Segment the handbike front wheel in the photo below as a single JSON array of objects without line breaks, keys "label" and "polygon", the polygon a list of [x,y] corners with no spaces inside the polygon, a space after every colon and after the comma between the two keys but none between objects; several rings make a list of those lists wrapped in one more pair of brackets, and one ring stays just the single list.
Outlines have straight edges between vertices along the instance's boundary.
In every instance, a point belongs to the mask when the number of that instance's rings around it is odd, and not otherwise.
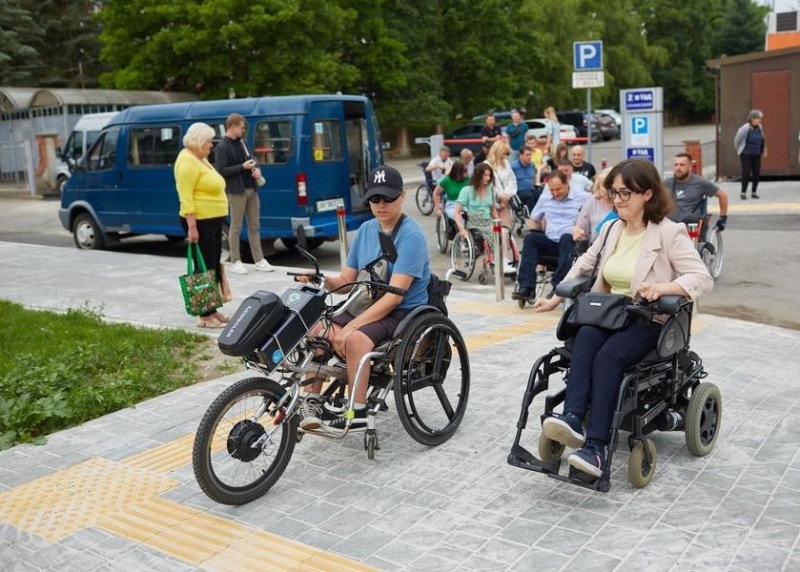
[{"label": "handbike front wheel", "polygon": [[463,418],[468,402],[470,383],[469,359],[463,338],[453,323],[443,314],[431,312],[416,319],[406,331],[395,358],[394,396],[399,418],[407,433],[417,442],[430,446],[438,445],[446,441],[455,433]]},{"label": "handbike front wheel", "polygon": [[417,206],[422,214],[426,216],[430,215],[434,209],[434,205],[432,197],[432,193],[426,184],[422,184],[417,187],[415,198]]},{"label": "handbike front wheel", "polygon": [[277,482],[291,459],[296,441],[298,418],[284,419],[285,405],[277,406],[286,391],[277,382],[261,377],[252,377],[240,381],[230,387],[214,400],[202,418],[195,437],[192,460],[195,477],[200,487],[207,496],[217,502],[230,505],[242,505],[262,496]]}]

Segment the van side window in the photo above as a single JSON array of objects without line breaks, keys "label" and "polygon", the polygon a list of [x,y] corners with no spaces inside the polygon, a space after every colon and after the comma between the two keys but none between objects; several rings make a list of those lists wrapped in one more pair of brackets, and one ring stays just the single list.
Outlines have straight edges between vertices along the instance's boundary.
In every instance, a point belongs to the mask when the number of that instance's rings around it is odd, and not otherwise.
[{"label": "van side window", "polygon": [[341,122],[334,120],[316,120],[313,125],[313,134],[312,157],[315,162],[320,162],[337,161],[341,160],[343,155],[342,134]]},{"label": "van side window", "polygon": [[83,131],[73,131],[69,138],[65,147],[65,156],[73,158],[77,160],[83,155]]},{"label": "van side window", "polygon": [[95,143],[89,152],[86,161],[87,171],[98,171],[112,168],[115,164],[117,151],[117,143],[119,135],[119,129],[110,129],[102,134]]},{"label": "van side window", "polygon": [[261,121],[256,124],[254,135],[254,152],[259,164],[284,164],[289,162],[292,152],[291,122],[282,120],[280,121]]},{"label": "van side window", "polygon": [[134,167],[169,166],[175,163],[180,147],[180,126],[163,126],[132,129],[129,136],[128,165]]}]

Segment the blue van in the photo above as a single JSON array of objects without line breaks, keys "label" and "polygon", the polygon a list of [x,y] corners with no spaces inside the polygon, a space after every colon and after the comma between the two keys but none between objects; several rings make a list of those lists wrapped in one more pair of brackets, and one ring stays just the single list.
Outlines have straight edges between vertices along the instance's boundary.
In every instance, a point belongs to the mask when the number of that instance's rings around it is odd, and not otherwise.
[{"label": "blue van", "polygon": [[[230,113],[240,113],[247,121],[246,144],[253,152],[267,183],[259,189],[261,204],[261,240],[271,241],[280,238],[288,248],[295,243],[295,228],[302,226],[311,248],[338,237],[336,209],[344,205],[348,230],[356,229],[373,215],[364,201],[368,173],[383,162],[383,148],[378,124],[371,101],[364,97],[340,95],[301,95],[179,103],[131,107],[117,114],[107,125],[79,164],[72,166],[74,172],[64,188],[59,216],[63,226],[73,234],[76,246],[81,249],[102,249],[125,237],[146,234],[163,234],[173,241],[186,238],[179,221],[179,203],[174,181],[173,164],[182,146],[183,135],[192,123],[204,122],[212,126],[221,138],[225,132],[225,121]],[[242,232],[242,239],[248,239],[246,225]]]}]

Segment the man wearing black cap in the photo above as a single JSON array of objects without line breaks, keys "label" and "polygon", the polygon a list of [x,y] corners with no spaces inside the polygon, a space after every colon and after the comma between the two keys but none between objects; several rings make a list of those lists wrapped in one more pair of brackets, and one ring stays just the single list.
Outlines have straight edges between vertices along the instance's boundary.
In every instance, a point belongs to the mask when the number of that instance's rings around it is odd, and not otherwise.
[{"label": "man wearing black cap", "polygon": [[[405,291],[405,296],[388,292],[355,317],[346,312],[334,318],[332,327],[327,334],[337,354],[344,357],[348,368],[348,382],[351,395],[358,365],[361,358],[382,342],[390,337],[399,321],[413,308],[426,304],[428,299],[427,289],[430,278],[430,267],[427,243],[422,229],[417,222],[402,214],[402,204],[405,197],[402,177],[396,169],[388,166],[381,166],[371,171],[365,197],[375,218],[365,223],[360,227],[350,248],[345,266],[338,277],[325,277],[325,286],[330,291],[355,281],[360,270],[381,255],[378,232],[382,231],[391,235],[397,252],[397,258],[386,277],[390,285]],[[319,399],[322,386],[322,379],[311,384],[309,392],[301,407],[302,419],[299,425],[305,429],[319,429],[325,416]],[[366,401],[369,373],[368,366],[364,371],[355,396],[355,416],[351,422],[351,428],[366,427]],[[345,418],[340,415],[331,420],[326,426],[333,430],[344,430]],[[308,282],[302,276],[299,281]]]},{"label": "man wearing black cap", "polygon": [[482,148],[475,156],[473,162],[474,165],[477,165],[481,163],[486,161],[486,158],[491,147],[493,143],[490,141],[485,140],[482,144]]}]

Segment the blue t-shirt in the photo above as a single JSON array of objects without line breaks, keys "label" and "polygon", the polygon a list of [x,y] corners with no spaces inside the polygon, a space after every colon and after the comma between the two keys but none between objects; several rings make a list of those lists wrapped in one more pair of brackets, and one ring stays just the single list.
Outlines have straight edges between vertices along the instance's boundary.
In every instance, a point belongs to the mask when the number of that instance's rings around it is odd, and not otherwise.
[{"label": "blue t-shirt", "polygon": [[516,177],[517,181],[518,191],[531,191],[533,188],[535,179],[536,169],[532,161],[530,162],[527,167],[522,165],[518,159],[511,163],[511,167]]},{"label": "blue t-shirt", "polygon": [[512,150],[518,151],[525,141],[525,135],[528,129],[528,125],[522,120],[519,125],[514,125],[513,122],[509,123],[506,127],[506,132],[509,137],[509,144]]},{"label": "blue t-shirt", "polygon": [[[397,309],[411,309],[428,303],[427,289],[430,278],[430,268],[428,248],[424,233],[418,223],[407,215],[394,239],[397,256],[396,262],[388,266],[387,281],[391,279],[393,272],[409,275],[415,278]],[[349,251],[346,264],[348,267],[360,270],[380,256],[381,252],[378,235],[380,228],[378,219],[371,219],[362,225],[359,229]]]}]

